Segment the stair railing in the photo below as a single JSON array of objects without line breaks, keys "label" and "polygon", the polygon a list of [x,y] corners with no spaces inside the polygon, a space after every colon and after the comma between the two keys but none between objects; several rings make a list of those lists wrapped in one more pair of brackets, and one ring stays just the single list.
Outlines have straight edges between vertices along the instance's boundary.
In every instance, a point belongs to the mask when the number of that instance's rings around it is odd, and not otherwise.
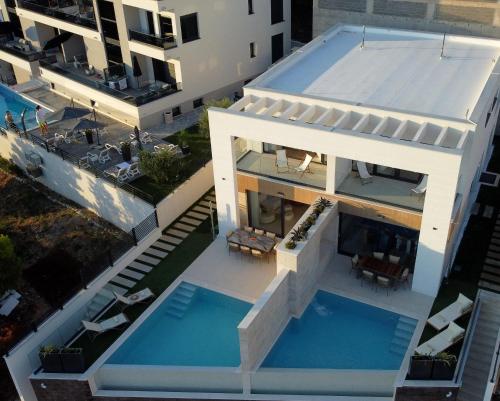
[{"label": "stair railing", "polygon": [[490,380],[491,383],[496,383],[500,362],[500,330],[499,328],[497,335],[496,343],[495,348],[496,351],[492,359],[492,364],[490,370],[491,373]]}]

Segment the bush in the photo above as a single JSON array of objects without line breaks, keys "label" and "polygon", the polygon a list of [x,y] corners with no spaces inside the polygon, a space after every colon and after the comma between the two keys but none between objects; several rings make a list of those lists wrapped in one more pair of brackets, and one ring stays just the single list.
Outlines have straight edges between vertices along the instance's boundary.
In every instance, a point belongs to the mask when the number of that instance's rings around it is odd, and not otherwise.
[{"label": "bush", "polygon": [[227,108],[231,106],[233,102],[227,97],[219,100],[210,100],[205,104],[204,109],[199,118],[199,122],[198,122],[200,134],[206,138],[210,136],[209,124],[208,111],[209,107]]},{"label": "bush", "polygon": [[183,163],[181,159],[176,155],[167,149],[164,149],[159,152],[153,153],[144,151],[140,153],[140,168],[142,172],[152,178],[157,184],[165,184],[169,182],[174,182],[177,180],[182,168]]},{"label": "bush", "polygon": [[9,237],[5,235],[0,235],[0,298],[7,290],[14,289],[17,287],[21,274],[21,264],[19,258],[16,256],[13,244]]}]

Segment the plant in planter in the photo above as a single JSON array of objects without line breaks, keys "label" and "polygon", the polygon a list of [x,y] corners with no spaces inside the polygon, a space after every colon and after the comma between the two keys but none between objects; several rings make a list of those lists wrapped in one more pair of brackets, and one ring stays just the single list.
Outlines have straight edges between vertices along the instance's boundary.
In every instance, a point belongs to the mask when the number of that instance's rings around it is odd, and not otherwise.
[{"label": "plant in planter", "polygon": [[52,345],[47,345],[40,348],[39,355],[42,367],[45,372],[52,373],[58,373],[63,372],[62,362],[61,360],[60,353],[58,348]]},{"label": "plant in planter", "polygon": [[437,380],[451,380],[453,377],[457,361],[457,359],[455,355],[445,352],[441,352],[434,357],[434,361],[432,373],[432,379]]},{"label": "plant in planter", "polygon": [[93,144],[93,131],[90,129],[86,129],[85,132],[86,139],[88,143],[89,144]]},{"label": "plant in planter", "polygon": [[422,380],[426,380],[430,379],[432,374],[433,360],[431,356],[427,355],[423,355],[415,354],[411,358],[409,370],[408,375],[409,379]]},{"label": "plant in planter", "polygon": [[324,208],[322,209],[330,207],[333,205],[331,201],[329,199],[321,197],[316,203],[316,204],[321,206]]},{"label": "plant in planter", "polygon": [[301,231],[300,227],[291,231],[291,241],[296,242],[300,241],[304,239],[302,229]]},{"label": "plant in planter", "polygon": [[123,160],[128,162],[130,161],[132,157],[131,152],[131,146],[130,142],[123,142],[121,145],[121,149]]},{"label": "plant in planter", "polygon": [[188,156],[191,152],[191,147],[190,149],[188,138],[189,140],[189,133],[186,129],[181,131],[178,135],[179,143],[183,154]]},{"label": "plant in planter", "polygon": [[295,249],[296,247],[296,242],[292,240],[291,240],[287,242],[286,241],[285,247],[288,249]]},{"label": "plant in planter", "polygon": [[85,371],[85,362],[82,348],[63,348],[60,352],[61,359],[63,368],[65,373],[81,373]]}]

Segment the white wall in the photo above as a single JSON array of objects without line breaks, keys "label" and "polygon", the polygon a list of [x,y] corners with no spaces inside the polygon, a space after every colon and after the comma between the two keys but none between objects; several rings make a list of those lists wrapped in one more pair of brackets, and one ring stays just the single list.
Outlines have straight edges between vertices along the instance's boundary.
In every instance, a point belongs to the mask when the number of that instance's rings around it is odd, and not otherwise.
[{"label": "white wall", "polygon": [[153,206],[125,191],[115,187],[110,183],[102,179],[97,178],[89,172],[63,160],[58,156],[45,150],[41,147],[21,138],[14,134],[10,133],[6,136],[0,134],[0,155],[8,160],[12,159],[14,163],[24,169],[27,163],[25,153],[34,152],[41,156],[43,162],[42,166],[43,176],[38,181],[67,198],[94,212],[101,217],[127,232],[140,223],[154,211]]}]

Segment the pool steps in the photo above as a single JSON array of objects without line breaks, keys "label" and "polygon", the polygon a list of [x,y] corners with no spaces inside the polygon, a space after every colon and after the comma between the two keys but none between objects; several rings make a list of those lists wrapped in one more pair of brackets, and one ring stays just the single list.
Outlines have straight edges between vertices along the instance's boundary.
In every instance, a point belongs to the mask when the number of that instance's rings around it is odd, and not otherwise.
[{"label": "pool steps", "polygon": [[181,319],[185,314],[191,304],[196,293],[196,287],[188,283],[182,282],[174,291],[169,297],[168,302],[168,306],[165,313],[176,318]]},{"label": "pool steps", "polygon": [[393,353],[400,356],[404,356],[407,351],[409,343],[412,337],[416,326],[416,322],[412,319],[408,318],[404,316],[400,316],[398,320],[392,341],[389,350]]}]

